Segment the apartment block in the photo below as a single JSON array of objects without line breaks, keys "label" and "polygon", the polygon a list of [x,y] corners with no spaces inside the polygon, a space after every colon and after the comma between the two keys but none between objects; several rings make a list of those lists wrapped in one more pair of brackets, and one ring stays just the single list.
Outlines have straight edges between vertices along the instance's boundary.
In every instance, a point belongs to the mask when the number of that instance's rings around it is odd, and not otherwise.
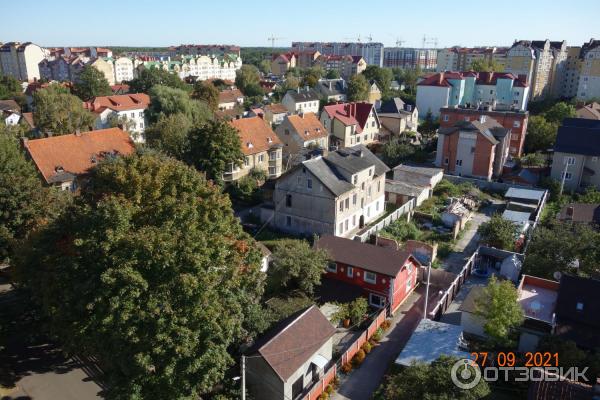
[{"label": "apartment block", "polygon": [[363,42],[292,42],[292,51],[297,52],[310,50],[311,51],[317,51],[321,54],[326,55],[339,55],[362,56],[368,65],[372,65],[383,66],[383,52],[384,48],[383,43],[371,42],[361,43]]},{"label": "apartment block", "polygon": [[577,98],[585,100],[600,97],[600,40],[591,39],[590,41],[582,46],[579,56],[580,68],[580,75],[577,93]]},{"label": "apartment block", "polygon": [[199,56],[197,55],[218,56],[223,56],[227,54],[234,54],[240,57],[240,47],[235,45],[213,45],[191,44],[181,44],[183,45],[169,47],[168,52],[170,57],[174,57],[188,55]]},{"label": "apartment block", "polygon": [[418,68],[425,71],[431,70],[435,70],[437,66],[438,50],[430,48],[415,48],[393,47],[384,47],[383,66],[390,68],[414,69]]},{"label": "apartment block", "polygon": [[47,56],[47,50],[30,42],[23,43],[17,42],[9,42],[0,46],[0,70],[4,75],[11,76],[22,81],[32,81],[36,79],[40,79],[39,63]]},{"label": "apartment block", "polygon": [[471,48],[454,47],[445,49],[438,50],[437,63],[437,72],[452,71],[467,71],[471,69],[471,66],[474,61],[482,61],[493,62],[502,67],[500,72],[503,71],[506,65],[506,57],[508,48],[504,47],[483,47]]},{"label": "apartment block", "polygon": [[368,65],[362,56],[338,55],[320,55],[315,61],[314,65],[318,66],[327,71],[333,70],[338,72],[343,79],[348,79],[352,76],[362,73]]}]

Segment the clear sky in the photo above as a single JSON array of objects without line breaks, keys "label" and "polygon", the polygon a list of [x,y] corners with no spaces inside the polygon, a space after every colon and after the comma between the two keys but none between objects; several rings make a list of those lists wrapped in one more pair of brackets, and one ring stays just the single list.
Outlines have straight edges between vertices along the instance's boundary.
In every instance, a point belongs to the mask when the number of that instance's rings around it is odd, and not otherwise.
[{"label": "clear sky", "polygon": [[485,45],[510,45],[516,39],[536,39],[567,40],[569,45],[579,45],[593,37],[600,40],[600,0],[585,0],[455,1],[433,1],[397,0],[357,1],[307,0],[301,1],[179,0],[105,0],[96,2],[68,0],[31,0],[19,2],[16,11],[5,16],[0,25],[0,41],[31,41],[43,46],[85,46],[90,45],[121,46],[166,46],[184,43],[211,44],[235,44],[243,46],[270,46],[267,38],[273,35],[282,39],[275,42],[275,46],[290,46],[291,41],[350,41],[360,36],[363,41],[371,34],[373,41],[383,42],[387,46],[394,46],[397,39],[404,40],[403,46],[421,46],[423,35],[438,39],[438,47]]}]

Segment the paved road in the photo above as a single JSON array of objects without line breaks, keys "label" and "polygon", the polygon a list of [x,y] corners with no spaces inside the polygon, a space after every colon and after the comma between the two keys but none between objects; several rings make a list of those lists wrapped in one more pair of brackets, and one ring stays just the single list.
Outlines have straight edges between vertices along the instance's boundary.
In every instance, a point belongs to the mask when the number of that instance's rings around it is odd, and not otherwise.
[{"label": "paved road", "polygon": [[389,366],[401,351],[422,318],[423,312],[424,295],[421,294],[424,288],[419,286],[410,296],[397,312],[393,319],[392,326],[383,340],[371,352],[366,358],[363,364],[342,381],[339,390],[331,396],[331,400],[368,400],[379,386]]}]

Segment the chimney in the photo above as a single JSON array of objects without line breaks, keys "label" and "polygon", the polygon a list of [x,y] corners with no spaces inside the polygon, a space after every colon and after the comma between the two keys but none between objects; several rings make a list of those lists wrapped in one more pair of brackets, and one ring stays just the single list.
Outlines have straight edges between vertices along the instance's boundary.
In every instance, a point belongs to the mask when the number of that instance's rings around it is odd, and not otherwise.
[{"label": "chimney", "polygon": [[574,210],[574,209],[573,205],[569,205],[566,210],[566,219],[569,220],[573,220]]},{"label": "chimney", "polygon": [[298,95],[300,92],[300,88],[298,85],[297,90]]}]

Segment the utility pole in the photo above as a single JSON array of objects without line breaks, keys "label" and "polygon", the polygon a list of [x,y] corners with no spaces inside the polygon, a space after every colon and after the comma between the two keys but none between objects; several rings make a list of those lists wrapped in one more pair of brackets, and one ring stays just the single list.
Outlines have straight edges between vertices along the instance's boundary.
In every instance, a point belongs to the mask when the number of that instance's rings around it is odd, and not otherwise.
[{"label": "utility pole", "polygon": [[428,265],[427,279],[426,292],[425,300],[424,313],[424,319],[429,319],[427,318],[428,300],[429,290],[430,282],[431,262]]},{"label": "utility pole", "polygon": [[241,365],[242,368],[241,375],[242,396],[242,400],[246,400],[246,389],[245,370],[245,366],[246,358],[243,354],[242,356]]}]

